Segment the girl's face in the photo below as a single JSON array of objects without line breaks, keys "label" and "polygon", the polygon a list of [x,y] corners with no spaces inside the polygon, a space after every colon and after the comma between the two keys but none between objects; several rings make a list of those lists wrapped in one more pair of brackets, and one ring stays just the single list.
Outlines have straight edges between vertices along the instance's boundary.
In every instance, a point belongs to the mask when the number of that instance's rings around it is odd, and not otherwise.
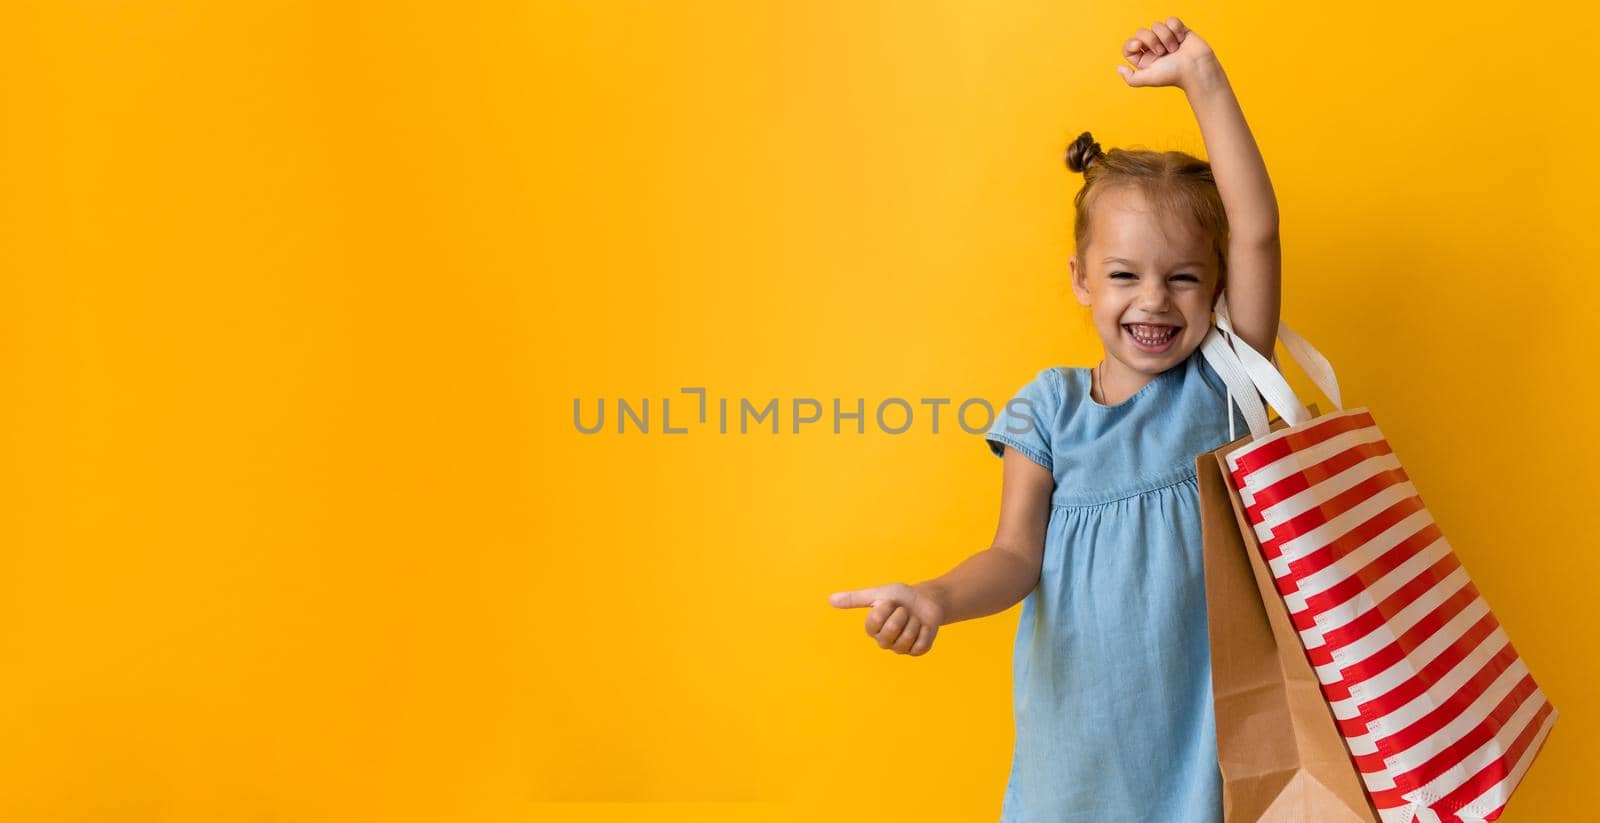
[{"label": "girl's face", "polygon": [[1109,357],[1122,365],[1107,364],[1107,368],[1137,371],[1152,377],[1185,360],[1205,338],[1209,328],[1219,274],[1209,238],[1191,221],[1159,219],[1137,187],[1121,187],[1101,193],[1094,209],[1089,245],[1070,261],[1073,288],[1080,304],[1092,308],[1093,322]]}]

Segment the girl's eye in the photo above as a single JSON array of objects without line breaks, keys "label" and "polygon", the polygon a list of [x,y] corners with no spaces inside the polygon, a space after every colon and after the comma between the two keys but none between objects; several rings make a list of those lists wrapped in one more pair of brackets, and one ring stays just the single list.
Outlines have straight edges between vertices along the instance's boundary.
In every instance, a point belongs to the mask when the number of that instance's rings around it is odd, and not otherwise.
[{"label": "girl's eye", "polygon": [[[1136,279],[1137,275],[1124,271],[1113,272],[1108,276],[1112,279]],[[1174,275],[1174,279],[1184,280],[1190,282],[1199,282],[1199,278],[1191,274]]]}]

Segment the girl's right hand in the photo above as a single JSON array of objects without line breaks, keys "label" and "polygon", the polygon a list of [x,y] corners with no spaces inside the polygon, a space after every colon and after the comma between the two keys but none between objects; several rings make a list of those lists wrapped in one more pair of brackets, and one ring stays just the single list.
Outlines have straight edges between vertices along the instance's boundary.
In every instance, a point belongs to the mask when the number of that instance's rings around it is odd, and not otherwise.
[{"label": "girl's right hand", "polygon": [[944,616],[944,609],[927,590],[897,582],[871,588],[833,593],[829,598],[829,604],[839,608],[873,607],[866,617],[866,632],[876,640],[880,648],[893,649],[897,654],[922,655],[930,649]]}]

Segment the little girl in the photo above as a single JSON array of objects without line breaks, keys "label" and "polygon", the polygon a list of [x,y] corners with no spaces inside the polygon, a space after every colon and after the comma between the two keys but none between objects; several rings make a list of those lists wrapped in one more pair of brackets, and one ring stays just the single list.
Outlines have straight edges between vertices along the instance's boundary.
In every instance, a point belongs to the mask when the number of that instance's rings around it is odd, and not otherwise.
[{"label": "little girl", "polygon": [[1086,178],[1077,199],[1071,283],[1103,343],[1106,356],[1092,368],[1048,367],[1023,387],[985,435],[991,451],[1003,458],[1003,492],[994,544],[941,576],[915,585],[898,583],[832,594],[831,605],[870,608],[865,631],[883,648],[914,656],[927,653],[942,625],[996,613],[1023,601],[1014,651],[1015,750],[1001,812],[1001,823],[1204,822],[1222,820],[1202,565],[1202,541],[1195,457],[1229,441],[1227,389],[1199,352],[1224,283],[1237,338],[1270,357],[1277,334],[1280,293],[1280,249],[1276,200],[1261,157],[1222,67],[1207,44],[1174,17],[1140,30],[1123,47],[1129,66],[1116,67],[1129,86],[1176,86],[1184,91],[1201,129],[1210,164],[1181,152],[1113,150],[1104,154],[1086,131],[1067,148],[1066,165]]}]

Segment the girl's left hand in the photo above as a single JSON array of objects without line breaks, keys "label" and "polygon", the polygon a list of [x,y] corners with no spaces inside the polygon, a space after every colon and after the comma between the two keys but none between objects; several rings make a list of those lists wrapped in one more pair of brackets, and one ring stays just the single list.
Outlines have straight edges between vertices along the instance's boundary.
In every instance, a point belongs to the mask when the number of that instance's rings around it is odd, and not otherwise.
[{"label": "girl's left hand", "polygon": [[1124,44],[1123,55],[1135,68],[1120,65],[1116,68],[1129,86],[1175,86],[1183,88],[1193,65],[1200,59],[1212,55],[1209,45],[1174,16],[1163,22],[1156,22],[1150,28],[1140,29]]}]

